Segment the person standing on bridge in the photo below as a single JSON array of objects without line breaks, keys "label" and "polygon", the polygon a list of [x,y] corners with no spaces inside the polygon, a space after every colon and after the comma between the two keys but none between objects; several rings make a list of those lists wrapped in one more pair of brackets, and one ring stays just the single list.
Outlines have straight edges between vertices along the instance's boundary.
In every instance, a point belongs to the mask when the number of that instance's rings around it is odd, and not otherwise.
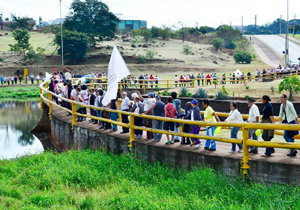
[{"label": "person standing on bridge", "polygon": [[[202,121],[202,119],[200,109],[198,105],[198,101],[195,99],[193,99],[191,103],[193,108],[191,114],[191,120],[194,121]],[[194,134],[198,135],[200,131],[201,126],[199,125],[191,125],[191,133]],[[195,138],[195,143],[194,148],[200,148],[202,144],[199,138]]]},{"label": "person standing on bridge", "polygon": [[[156,98],[156,103],[154,103],[150,109],[153,110],[153,115],[157,117],[164,117],[165,115],[164,109],[165,105],[161,100],[161,98],[158,94],[155,98]],[[162,120],[158,120],[154,119],[153,121],[152,119],[152,128],[155,129],[162,130],[163,128],[163,122]],[[153,133],[153,137],[152,141],[156,142],[161,140],[162,136],[162,134],[160,133]]]},{"label": "person standing on bridge", "polygon": [[[179,99],[177,99],[177,94],[176,92],[172,92],[171,94],[171,98],[172,96],[174,106],[176,107],[177,115],[181,114],[181,100]],[[177,132],[179,132],[180,123],[175,123],[174,131]],[[178,136],[174,136],[174,142],[180,142],[179,138]]]},{"label": "person standing on bridge", "polygon": [[[137,96],[136,95],[133,99],[134,101],[133,105],[130,111],[131,112],[133,112],[135,114],[140,114],[144,113],[144,106],[142,102],[140,102],[140,98]],[[134,117],[134,124],[135,126],[139,126],[139,127],[143,126],[143,118],[138,117]],[[143,131],[141,130],[135,130],[135,139],[143,138],[142,137]]]},{"label": "person standing on bridge", "polygon": [[[275,123],[273,115],[273,108],[271,104],[269,103],[271,100],[269,96],[265,95],[263,96],[262,97],[262,102],[264,105],[263,112],[262,123]],[[262,135],[263,140],[266,141],[271,141],[274,137],[274,130],[268,130],[264,129]],[[275,153],[275,152],[274,148],[266,148],[265,154],[260,157],[270,157],[271,155],[271,154]]]},{"label": "person standing on bridge", "polygon": [[[122,111],[129,112],[130,106],[131,106],[129,98],[128,99],[127,94],[128,93],[124,92],[121,94],[122,100],[123,98],[121,105],[117,108]],[[122,123],[126,123],[127,124],[129,123],[128,116],[128,115],[123,114],[121,115],[122,117]],[[129,133],[129,128],[125,127],[122,127],[122,131],[121,134]]]},{"label": "person standing on bridge", "polygon": [[[229,114],[229,117],[224,121],[227,122],[238,123],[242,123],[244,122],[241,114],[238,110],[237,107],[237,103],[235,102],[231,102],[230,104],[230,108],[231,110]],[[239,130],[240,130],[240,127],[232,127],[231,130],[231,138],[237,139],[237,135]],[[235,153],[236,151],[236,144],[234,143],[232,143],[232,149],[228,152],[231,153]],[[238,152],[238,153],[242,153],[243,151],[243,146],[242,144],[238,144],[239,149]]]},{"label": "person standing on bridge", "polygon": [[[164,107],[165,117],[170,118],[177,118],[178,113],[177,112],[175,105],[171,102],[173,101],[171,97],[169,97],[168,100],[168,104]],[[175,129],[175,124],[177,123],[171,122],[166,121],[164,124],[164,130],[169,131],[174,131]],[[172,134],[171,137],[172,141],[171,139],[170,141],[169,134],[166,134],[167,140],[168,141],[164,144],[174,144],[174,137]]]},{"label": "person standing on bridge", "polygon": [[[216,122],[216,121],[220,122],[220,120],[216,113],[215,112],[212,108],[213,107],[209,106],[209,102],[208,100],[204,100],[203,103],[203,107],[205,108],[204,117],[204,121],[207,122]],[[206,140],[206,143],[204,149],[211,151],[216,151],[216,141],[214,140]],[[217,127],[213,126],[206,126],[206,135],[209,136],[214,136],[215,128]]]},{"label": "person standing on bridge", "polygon": [[[287,96],[286,94],[282,94],[280,97],[281,104],[279,116],[279,123],[294,124],[299,124],[298,117],[294,107],[292,103],[291,102],[287,100]],[[284,139],[288,142],[294,142],[294,138],[292,138],[300,132],[296,131],[289,131],[285,130],[284,133]],[[286,155],[289,156],[296,156],[297,154],[297,150],[293,149],[291,149],[290,153]]]},{"label": "person standing on bridge", "polygon": [[[137,91],[138,95],[138,96],[140,99],[140,101],[144,103],[144,114],[149,115],[153,115],[153,110],[151,108],[155,103],[156,101],[154,97],[154,93],[148,93],[148,98],[144,99],[142,96],[139,91]],[[145,118],[144,121],[144,126],[148,128],[152,128],[152,120],[150,119]],[[153,139],[153,133],[149,131],[147,131],[146,134],[146,139],[151,140]]]},{"label": "person standing on bridge", "polygon": [[[259,123],[260,115],[259,110],[255,103],[255,99],[253,97],[249,97],[248,99],[249,115],[247,121],[249,123]],[[254,129],[249,129],[249,139],[258,140],[258,138],[255,133],[256,130]],[[256,147],[250,147],[250,149],[249,153],[252,154],[258,154],[258,148]]]}]

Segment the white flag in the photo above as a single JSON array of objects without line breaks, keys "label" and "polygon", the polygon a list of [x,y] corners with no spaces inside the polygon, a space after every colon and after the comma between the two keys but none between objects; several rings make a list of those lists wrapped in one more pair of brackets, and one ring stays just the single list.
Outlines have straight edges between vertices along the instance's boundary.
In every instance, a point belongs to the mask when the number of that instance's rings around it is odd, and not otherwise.
[{"label": "white flag", "polygon": [[122,56],[118,50],[116,46],[114,46],[112,54],[110,60],[108,68],[107,88],[107,91],[104,97],[102,102],[104,106],[108,104],[112,99],[116,99],[118,90],[118,85],[121,80],[126,77],[130,74],[129,70]]},{"label": "white flag", "polygon": [[52,77],[52,75],[47,72],[46,71],[45,79],[46,83],[48,80],[49,82]]}]

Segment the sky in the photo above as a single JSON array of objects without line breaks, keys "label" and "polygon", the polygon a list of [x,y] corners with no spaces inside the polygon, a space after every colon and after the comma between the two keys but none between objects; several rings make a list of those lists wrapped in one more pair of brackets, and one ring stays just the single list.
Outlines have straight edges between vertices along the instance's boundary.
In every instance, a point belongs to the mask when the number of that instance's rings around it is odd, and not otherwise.
[{"label": "sky", "polygon": [[[287,0],[150,0],[103,0],[109,7],[112,13],[121,13],[125,15],[135,16],[142,20],[148,20],[148,27],[166,25],[166,26],[179,25],[178,22],[182,22],[186,26],[200,26],[205,25],[213,27],[217,27],[222,24],[228,24],[232,23],[233,26],[241,25],[241,19],[243,15],[244,25],[255,24],[255,15],[257,15],[257,24],[262,25],[273,21],[281,16],[286,20],[287,12]],[[3,13],[5,18],[10,16],[11,13],[21,16],[26,16],[31,17],[36,20],[41,16],[44,21],[53,20],[60,17],[59,0],[0,0],[0,13]],[[289,0],[290,7],[289,15],[291,20],[295,15],[300,19],[300,0]],[[68,15],[70,6],[73,0],[62,0],[62,17]]]}]

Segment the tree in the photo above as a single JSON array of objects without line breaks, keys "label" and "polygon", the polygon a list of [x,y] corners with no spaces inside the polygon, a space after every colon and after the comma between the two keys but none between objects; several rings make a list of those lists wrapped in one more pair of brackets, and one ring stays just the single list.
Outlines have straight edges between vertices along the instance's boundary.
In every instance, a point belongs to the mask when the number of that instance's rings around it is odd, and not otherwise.
[{"label": "tree", "polygon": [[40,47],[37,47],[36,51],[32,50],[34,49],[29,50],[29,52],[27,54],[26,59],[29,63],[33,63],[36,64],[37,69],[41,61],[44,57],[44,55],[45,49]]},{"label": "tree", "polygon": [[216,30],[217,30],[217,35],[218,37],[223,39],[224,41],[224,45],[226,48],[233,49],[236,47],[235,42],[236,41],[242,36],[241,32],[238,30],[236,30],[231,27],[227,25],[221,25],[223,26],[219,26]]},{"label": "tree", "polygon": [[170,39],[172,31],[171,28],[165,26],[165,25],[161,26],[163,27],[161,31],[160,32],[160,37],[164,38],[163,39],[163,40],[167,40],[168,41]]},{"label": "tree", "polygon": [[26,60],[26,55],[28,51],[32,49],[32,48],[29,42],[30,36],[30,35],[27,29],[21,30],[23,29],[18,29],[13,32],[13,35],[14,39],[18,42],[15,44],[9,44],[9,45],[11,49],[10,50],[15,52],[20,56],[22,55],[24,60]]},{"label": "tree", "polygon": [[214,46],[215,50],[217,51],[222,48],[224,42],[223,39],[219,38],[212,38],[210,43]]},{"label": "tree", "polygon": [[18,17],[15,15],[11,14],[12,20],[13,23],[10,26],[10,28],[13,30],[18,29],[22,29],[26,30],[25,29],[29,31],[30,30],[32,30],[36,23],[34,22],[36,21],[31,18],[27,17]]},{"label": "tree", "polygon": [[113,38],[117,29],[117,23],[121,21],[112,13],[109,10],[108,6],[104,3],[98,0],[86,0],[82,1],[78,0],[74,0],[70,8],[71,11],[69,16],[67,16],[64,25],[65,29],[70,31],[74,31],[81,32],[87,34],[90,38],[91,43],[94,44],[95,42],[95,36],[101,41],[106,37]]},{"label": "tree", "polygon": [[280,93],[285,90],[290,92],[289,99],[291,101],[293,101],[293,93],[298,93],[300,90],[300,80],[298,76],[296,75],[294,75],[294,76],[286,78],[282,81],[281,81],[279,85],[279,89],[278,92]]},{"label": "tree", "polygon": [[252,57],[251,53],[241,51],[237,51],[234,55],[235,56],[233,56],[236,63],[243,63],[250,64],[252,61]]},{"label": "tree", "polygon": [[0,29],[3,30],[3,14],[0,14]]},{"label": "tree", "polygon": [[157,27],[153,26],[152,27],[150,30],[152,34],[152,37],[155,38],[159,37],[160,35],[160,33],[161,29]]},{"label": "tree", "polygon": [[[64,57],[67,59],[71,61],[75,64],[76,60],[80,60],[88,58],[87,57],[87,53],[89,49],[89,38],[86,34],[79,32],[65,30],[63,33],[63,37],[64,43],[63,48],[64,46]],[[61,56],[61,34],[56,34],[54,39],[54,43],[58,46],[59,46],[58,52]]]}]

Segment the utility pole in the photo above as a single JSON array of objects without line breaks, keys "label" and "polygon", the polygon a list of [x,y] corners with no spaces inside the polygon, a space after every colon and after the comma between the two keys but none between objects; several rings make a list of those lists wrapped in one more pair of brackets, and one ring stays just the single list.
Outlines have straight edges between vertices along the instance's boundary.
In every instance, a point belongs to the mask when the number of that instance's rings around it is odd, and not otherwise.
[{"label": "utility pole", "polygon": [[289,56],[289,37],[288,39],[289,31],[289,0],[287,0],[287,16],[286,31],[285,49],[285,68],[286,70],[288,66]]},{"label": "utility pole", "polygon": [[280,15],[280,36],[282,32],[282,27],[281,29],[282,25],[282,20],[281,22],[282,18],[282,15]]},{"label": "utility pole", "polygon": [[64,56],[63,53],[64,55],[63,50],[63,35],[62,20],[62,13],[61,4],[61,0],[60,1],[60,19],[61,33],[61,51],[62,65],[64,65]]},{"label": "utility pole", "polygon": [[243,35],[243,16],[241,19],[241,32]]},{"label": "utility pole", "polygon": [[295,36],[295,22],[296,14],[294,14],[293,28],[293,36]]},{"label": "utility pole", "polygon": [[257,28],[257,15],[255,15],[255,31]]}]

